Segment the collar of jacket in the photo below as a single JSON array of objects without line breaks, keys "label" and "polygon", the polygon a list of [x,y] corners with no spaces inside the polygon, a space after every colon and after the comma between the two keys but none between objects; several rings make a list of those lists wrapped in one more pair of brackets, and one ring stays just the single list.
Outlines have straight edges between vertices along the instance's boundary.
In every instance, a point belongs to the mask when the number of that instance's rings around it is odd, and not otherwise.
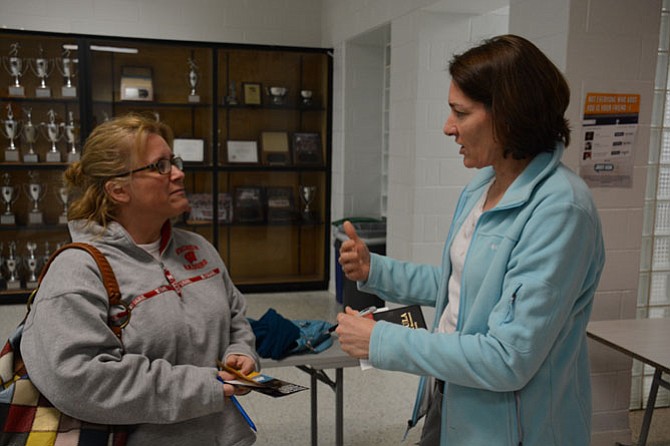
[{"label": "collar of jacket", "polygon": [[[564,150],[564,144],[557,141],[554,152],[543,152],[537,155],[524,170],[514,181],[505,193],[503,197],[496,207],[498,209],[512,208],[521,204],[527,201],[538,183],[542,181],[559,166]],[[472,193],[484,187],[490,182],[494,175],[493,168],[489,166],[481,170],[469,184],[465,189],[466,193]]]}]

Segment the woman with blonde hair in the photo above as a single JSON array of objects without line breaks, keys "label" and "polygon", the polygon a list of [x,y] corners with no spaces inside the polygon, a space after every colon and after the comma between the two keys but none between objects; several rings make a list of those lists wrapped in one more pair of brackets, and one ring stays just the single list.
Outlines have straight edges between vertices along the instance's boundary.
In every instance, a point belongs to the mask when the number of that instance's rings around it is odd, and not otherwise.
[{"label": "woman with blonde hair", "polygon": [[81,160],[72,164],[64,174],[66,182],[76,198],[69,210],[69,230],[73,241],[91,243],[105,255],[117,277],[125,307],[114,314],[114,319],[127,320],[121,343],[106,323],[110,309],[99,271],[93,259],[83,251],[71,249],[60,254],[51,265],[37,293],[24,330],[21,348],[23,358],[34,384],[56,408],[75,418],[94,423],[130,426],[128,445],[248,445],[255,442],[255,435],[230,399],[239,391],[220,381],[234,377],[217,369],[217,359],[247,374],[260,366],[254,348],[255,337],[245,316],[246,302],[234,285],[216,249],[201,236],[172,226],[171,220],[189,210],[182,161],[171,152],[172,132],[163,124],[135,114],[109,120],[95,128],[85,143]]}]

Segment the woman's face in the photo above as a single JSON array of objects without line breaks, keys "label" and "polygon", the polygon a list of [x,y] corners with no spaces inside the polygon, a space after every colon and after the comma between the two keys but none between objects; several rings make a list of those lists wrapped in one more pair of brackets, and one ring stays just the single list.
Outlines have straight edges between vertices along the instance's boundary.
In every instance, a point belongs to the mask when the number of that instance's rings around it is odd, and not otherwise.
[{"label": "woman's face", "polygon": [[455,137],[455,142],[461,146],[459,153],[463,156],[464,166],[470,168],[481,168],[495,164],[504,157],[502,147],[494,138],[492,117],[484,104],[473,100],[464,94],[452,80],[449,92],[449,103],[451,110],[443,128],[444,134]]},{"label": "woman's face", "polygon": [[[148,169],[133,173],[129,189],[131,196],[130,205],[137,211],[137,215],[141,218],[154,218],[161,224],[166,220],[182,214],[190,209],[183,183],[184,173],[175,166],[171,166],[170,174],[160,174],[156,169]],[[156,162],[160,159],[170,159],[173,155],[169,146],[163,138],[156,134],[150,134],[146,141],[146,149],[140,159],[139,165],[134,168],[141,167]]]}]

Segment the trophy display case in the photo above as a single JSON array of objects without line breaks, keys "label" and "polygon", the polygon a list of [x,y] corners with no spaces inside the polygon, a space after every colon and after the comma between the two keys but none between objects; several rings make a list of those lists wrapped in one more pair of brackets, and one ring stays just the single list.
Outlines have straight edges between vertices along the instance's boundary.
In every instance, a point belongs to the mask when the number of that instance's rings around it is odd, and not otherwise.
[{"label": "trophy display case", "polygon": [[0,157],[0,258],[0,303],[22,301],[36,285],[37,278],[46,258],[60,245],[69,241],[66,225],[66,210],[69,199],[65,190],[61,188],[63,172],[68,163],[79,158],[81,151],[81,100],[78,37],[18,32],[3,32],[0,37],[0,143],[3,147]]},{"label": "trophy display case", "polygon": [[[323,51],[291,51],[219,49],[217,55],[220,72],[218,78],[218,128],[221,141],[219,145],[218,187],[220,192],[229,193],[232,198],[233,223],[219,225],[219,250],[226,255],[232,279],[241,285],[262,283],[267,277],[272,277],[274,283],[316,282],[326,283],[329,224],[330,171],[326,163],[328,150],[322,141],[327,141],[330,130],[330,57]],[[294,156],[295,136],[306,133],[320,136],[310,148],[319,154],[314,163],[304,164]],[[238,163],[231,160],[230,142],[247,141],[252,144],[233,147],[247,147],[250,162]]]},{"label": "trophy display case", "polygon": [[203,235],[217,247],[236,285],[244,292],[326,289],[328,282],[330,199],[330,158],[332,62],[327,49],[244,45],[104,37],[2,30],[0,34],[0,127],[3,156],[0,162],[1,199],[0,224],[0,304],[25,300],[47,255],[69,239],[66,224],[69,198],[62,187],[62,174],[68,164],[79,159],[85,137],[102,121],[130,112],[144,113],[164,122],[175,132],[174,152],[185,161],[185,183],[193,209],[175,224]]}]

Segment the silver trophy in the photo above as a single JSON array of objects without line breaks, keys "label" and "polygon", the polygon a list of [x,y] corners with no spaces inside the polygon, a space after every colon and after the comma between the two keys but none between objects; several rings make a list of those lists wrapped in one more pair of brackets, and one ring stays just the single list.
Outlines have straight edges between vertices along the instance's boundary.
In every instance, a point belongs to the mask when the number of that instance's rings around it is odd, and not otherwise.
[{"label": "silver trophy", "polygon": [[8,256],[5,260],[5,265],[7,269],[8,273],[8,277],[6,282],[7,290],[16,290],[21,289],[21,282],[18,273],[18,269],[20,264],[18,259],[16,255],[16,243],[13,241],[9,243],[8,252]]},{"label": "silver trophy", "polygon": [[238,105],[238,103],[236,91],[236,86],[235,81],[231,81],[229,84],[228,90],[228,94],[225,100],[226,104],[229,105]]},{"label": "silver trophy", "polygon": [[44,251],[41,257],[42,257],[42,265],[46,265],[51,255],[50,245],[49,241],[45,241],[44,244]]},{"label": "silver trophy", "polygon": [[5,204],[5,210],[0,217],[0,224],[5,225],[15,225],[16,223],[15,215],[12,210],[12,204],[18,199],[19,189],[11,185],[11,178],[8,172],[3,174],[3,184],[0,189],[2,202]]},{"label": "silver trophy", "polygon": [[46,162],[61,162],[61,154],[56,145],[63,136],[61,129],[62,127],[56,121],[56,114],[52,108],[47,113],[49,121],[40,123],[40,127],[44,135],[51,143],[51,147],[46,156]]},{"label": "silver trophy", "polygon": [[192,58],[189,58],[188,61],[189,72],[188,73],[188,82],[191,89],[188,97],[188,101],[194,103],[200,102],[200,96],[196,92],[196,88],[198,84],[199,80],[199,71],[197,66]]},{"label": "silver trophy", "polygon": [[26,242],[26,248],[28,251],[28,256],[24,260],[25,265],[28,270],[28,278],[27,276],[26,281],[25,288],[32,289],[36,288],[38,283],[37,272],[40,262],[35,253],[38,245],[34,242]]},{"label": "silver trophy", "polygon": [[64,130],[63,134],[67,142],[67,162],[69,163],[80,160],[80,154],[77,149],[76,144],[76,127],[74,119],[73,112],[69,110],[68,115],[68,119],[67,123],[62,123],[62,125]]},{"label": "silver trophy", "polygon": [[303,221],[310,222],[314,222],[316,218],[314,213],[310,207],[316,196],[316,192],[317,190],[316,186],[308,186],[300,185],[299,188],[300,196],[302,200],[305,205],[302,212],[302,217]]},{"label": "silver trophy", "polygon": [[58,197],[59,201],[63,204],[63,212],[59,215],[58,224],[67,224],[68,220],[67,217],[68,205],[70,200],[69,197],[69,191],[67,187],[60,187],[58,190]]},{"label": "silver trophy", "polygon": [[36,87],[35,96],[44,98],[51,97],[51,88],[46,85],[46,81],[53,71],[55,64],[49,59],[44,56],[44,50],[40,45],[39,50],[39,56],[30,61],[30,66],[32,71],[39,80],[39,85]]},{"label": "silver trophy", "polygon": [[34,149],[34,145],[37,140],[38,134],[37,127],[33,125],[32,120],[32,112],[30,108],[24,108],[24,114],[26,117],[26,121],[22,125],[22,133],[24,141],[28,144],[28,152],[23,154],[23,161],[29,163],[34,163],[39,161],[39,156]]},{"label": "silver trophy", "polygon": [[70,50],[65,49],[62,54],[61,58],[57,60],[56,64],[59,71],[64,79],[64,84],[61,89],[62,96],[68,98],[76,97],[77,93],[76,86],[74,85],[72,80],[75,75],[75,64],[77,60],[70,57]]},{"label": "silver trophy", "polygon": [[5,69],[14,79],[14,84],[8,87],[9,96],[18,96],[22,97],[25,96],[25,88],[20,83],[21,78],[28,68],[27,64],[24,65],[23,61],[18,55],[18,51],[20,47],[19,43],[12,43],[10,46],[9,56],[3,56],[2,61]]},{"label": "silver trophy", "polygon": [[6,108],[7,110],[7,119],[2,121],[2,134],[9,140],[9,144],[5,151],[5,162],[19,162],[19,150],[13,141],[19,136],[20,122],[14,119],[14,115],[12,109],[11,104],[7,104]]},{"label": "silver trophy", "polygon": [[43,198],[46,192],[46,185],[39,182],[39,178],[37,173],[30,170],[28,174],[29,178],[29,183],[25,185],[27,194],[33,206],[28,215],[28,224],[33,225],[43,225],[44,221],[43,214],[39,207],[39,203]]},{"label": "silver trophy", "polygon": [[312,104],[312,98],[313,94],[312,90],[301,90],[300,93],[302,106],[307,107],[311,106]]},{"label": "silver trophy", "polygon": [[266,93],[271,97],[271,103],[274,105],[283,105],[285,102],[285,97],[288,91],[287,87],[274,86],[266,89]]}]

